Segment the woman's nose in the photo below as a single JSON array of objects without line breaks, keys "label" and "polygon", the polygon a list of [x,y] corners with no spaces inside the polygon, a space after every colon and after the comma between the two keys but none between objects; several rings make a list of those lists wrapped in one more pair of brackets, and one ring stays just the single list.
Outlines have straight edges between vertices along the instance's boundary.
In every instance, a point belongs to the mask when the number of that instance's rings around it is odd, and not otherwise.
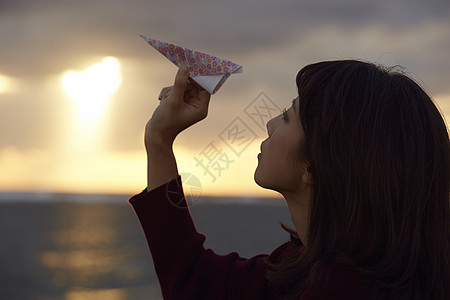
[{"label": "woman's nose", "polygon": [[269,136],[271,136],[274,131],[277,127],[281,118],[280,116],[277,116],[268,121],[266,125],[267,131]]}]

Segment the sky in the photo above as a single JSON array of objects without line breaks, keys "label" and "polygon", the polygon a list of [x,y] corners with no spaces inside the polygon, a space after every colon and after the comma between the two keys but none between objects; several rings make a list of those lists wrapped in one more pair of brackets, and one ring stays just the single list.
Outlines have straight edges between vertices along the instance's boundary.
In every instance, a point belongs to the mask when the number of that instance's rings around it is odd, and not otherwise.
[{"label": "sky", "polygon": [[[304,65],[323,60],[353,58],[389,66],[401,65],[432,97],[448,121],[450,117],[450,2],[446,0],[395,0],[363,1],[351,0],[279,1],[257,0],[136,1],[100,0],[58,1],[0,0],[0,185],[0,191],[60,192],[77,193],[137,193],[146,186],[146,159],[143,141],[144,127],[158,103],[157,98],[162,87],[171,85],[177,68],[142,40],[141,34],[228,59],[243,66],[244,73],[232,75],[218,93],[212,96],[208,118],[182,133],[175,142],[174,149],[187,193],[252,197],[277,197],[276,193],[262,189],[255,184],[253,178],[261,141],[267,137],[263,124],[276,112],[289,105],[296,96],[295,75]],[[106,82],[106,89],[113,87],[108,96],[98,96],[95,91],[85,88],[83,96],[73,98],[63,85],[63,78],[70,72],[94,71],[95,66],[106,66],[109,60],[109,68],[88,81],[97,88]],[[229,133],[236,128],[246,128],[245,143],[237,145]],[[252,108],[270,107],[265,117],[252,115]]]}]

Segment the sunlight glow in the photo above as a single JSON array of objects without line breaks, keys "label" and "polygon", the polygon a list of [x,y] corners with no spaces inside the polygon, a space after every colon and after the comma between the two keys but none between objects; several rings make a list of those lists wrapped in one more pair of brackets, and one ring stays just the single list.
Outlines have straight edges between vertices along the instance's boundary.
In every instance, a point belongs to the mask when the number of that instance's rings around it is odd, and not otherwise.
[{"label": "sunlight glow", "polygon": [[64,90],[70,98],[76,100],[80,115],[81,118],[86,121],[92,121],[102,110],[105,107],[108,97],[114,93],[122,83],[122,78],[120,70],[120,65],[117,59],[112,57],[106,57],[99,63],[93,65],[81,72],[69,71],[65,72],[62,79],[62,83]]},{"label": "sunlight glow", "polygon": [[5,93],[10,93],[14,91],[14,84],[13,79],[4,75],[0,74],[0,94]]},{"label": "sunlight glow", "polygon": [[[48,149],[22,149],[15,147],[0,148],[0,191],[31,191],[63,193],[83,193],[124,194],[130,195],[140,192],[146,185],[146,169],[147,165],[145,152],[141,149],[133,151],[115,151],[99,152],[92,155],[85,155],[75,147],[66,152],[56,149],[52,151]],[[205,196],[272,197],[280,197],[277,193],[260,187],[253,181],[253,174],[257,164],[256,154],[259,150],[259,142],[254,142],[228,170],[224,171],[221,177],[214,182],[198,167],[194,157],[198,156],[198,150],[187,149],[178,144],[175,149],[179,172],[194,174],[200,181],[202,190],[200,195]],[[192,195],[188,182],[186,182],[186,195]],[[46,169],[46,176],[42,176],[42,169]],[[107,238],[106,233],[102,233],[103,238]]]}]

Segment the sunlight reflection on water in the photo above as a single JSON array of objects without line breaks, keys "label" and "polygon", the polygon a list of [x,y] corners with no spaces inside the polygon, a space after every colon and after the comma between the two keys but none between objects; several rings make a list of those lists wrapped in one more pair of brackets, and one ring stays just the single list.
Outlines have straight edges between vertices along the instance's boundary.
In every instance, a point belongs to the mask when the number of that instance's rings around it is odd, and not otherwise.
[{"label": "sunlight reflection on water", "polygon": [[78,289],[80,290],[76,290],[68,292],[65,298],[65,300],[95,300],[102,299],[115,300],[119,300],[126,299],[125,296],[125,292],[120,289],[110,289],[98,290],[94,290]]},{"label": "sunlight reflection on water", "polygon": [[[75,299],[162,299],[161,292],[144,235],[133,211],[127,203],[64,202],[65,198],[61,198],[61,202],[23,203],[17,201],[9,203],[0,203],[0,270],[0,299],[46,300]],[[285,240],[286,236],[279,228],[278,222],[290,217],[284,207],[267,206],[213,205],[195,205],[191,211],[200,231],[209,236],[204,246],[212,248],[220,254],[237,251],[245,257],[268,252]]]},{"label": "sunlight reflection on water", "polygon": [[[123,231],[123,219],[122,212],[113,206],[106,206],[98,207],[96,204],[78,206],[74,209],[73,205],[63,206],[59,211],[60,225],[49,235],[50,243],[53,247],[40,253],[40,262],[47,268],[52,270],[50,280],[56,286],[82,286],[87,288],[105,285],[106,277],[116,282],[128,282],[141,278],[145,272],[137,265],[130,265],[131,256],[133,252],[129,245],[123,242],[119,236]],[[104,291],[116,291],[116,289],[105,289]],[[86,293],[90,290],[82,290],[82,293]]]}]

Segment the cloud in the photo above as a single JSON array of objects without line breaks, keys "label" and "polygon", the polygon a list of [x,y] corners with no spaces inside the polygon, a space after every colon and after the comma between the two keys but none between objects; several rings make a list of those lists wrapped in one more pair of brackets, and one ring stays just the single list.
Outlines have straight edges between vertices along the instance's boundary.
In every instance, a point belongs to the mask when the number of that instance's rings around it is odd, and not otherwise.
[{"label": "cloud", "polygon": [[[111,0],[89,1],[28,0],[24,1],[0,1],[0,37],[3,42],[0,51],[0,73],[17,84],[14,93],[0,93],[0,151],[4,150],[2,163],[12,167],[12,162],[19,164],[21,159],[35,166],[29,170],[39,179],[43,161],[51,162],[52,157],[45,153],[59,153],[69,145],[83,142],[78,136],[83,133],[75,113],[75,104],[61,89],[61,74],[70,69],[83,70],[107,56],[113,56],[120,60],[123,80],[122,86],[110,98],[103,114],[96,127],[86,131],[97,131],[97,140],[91,145],[107,153],[117,153],[101,163],[92,165],[106,168],[109,163],[115,166],[112,157],[125,164],[128,153],[142,152],[143,127],[158,103],[156,98],[162,87],[172,84],[176,68],[143,42],[138,35],[142,33],[229,59],[244,66],[244,73],[232,76],[212,100],[208,119],[180,135],[177,146],[196,154],[237,116],[243,113],[244,109],[262,90],[281,107],[287,106],[296,93],[295,76],[298,70],[306,64],[326,59],[355,58],[390,65],[400,63],[409,69],[412,75],[430,94],[435,95],[442,107],[448,107],[450,91],[448,80],[450,76],[450,6],[447,0],[428,2],[417,0],[392,1],[388,0],[365,2],[354,0],[333,1],[329,0],[305,1],[283,0],[274,2],[269,0],[193,1],[128,1]],[[60,160],[61,167],[73,164]]]},{"label": "cloud", "polygon": [[[18,5],[10,4],[10,8],[4,11],[0,19],[0,36],[5,43],[2,48],[0,58],[1,65],[13,75],[30,76],[41,76],[59,71],[62,65],[75,64],[83,60],[88,55],[97,54],[119,56],[148,57],[138,38],[139,32],[201,50],[210,51],[236,59],[247,56],[262,49],[289,48],[311,32],[330,27],[343,30],[362,29],[381,23],[393,29],[400,28],[398,39],[405,33],[414,33],[418,24],[443,20],[449,25],[450,5],[444,1],[436,1],[432,4],[421,1],[395,2],[390,1],[364,2],[349,0],[336,2],[324,0],[316,1],[258,1],[254,0],[240,1],[133,1],[124,5],[122,1],[88,1],[66,2],[48,0],[39,2],[27,1],[27,5]],[[340,37],[353,47],[358,48],[358,40],[349,35]],[[421,41],[424,36],[416,35],[412,40],[417,48],[422,48]],[[434,47],[427,43],[428,52],[423,52],[425,56],[432,55]],[[443,37],[448,47],[448,33]]]}]

